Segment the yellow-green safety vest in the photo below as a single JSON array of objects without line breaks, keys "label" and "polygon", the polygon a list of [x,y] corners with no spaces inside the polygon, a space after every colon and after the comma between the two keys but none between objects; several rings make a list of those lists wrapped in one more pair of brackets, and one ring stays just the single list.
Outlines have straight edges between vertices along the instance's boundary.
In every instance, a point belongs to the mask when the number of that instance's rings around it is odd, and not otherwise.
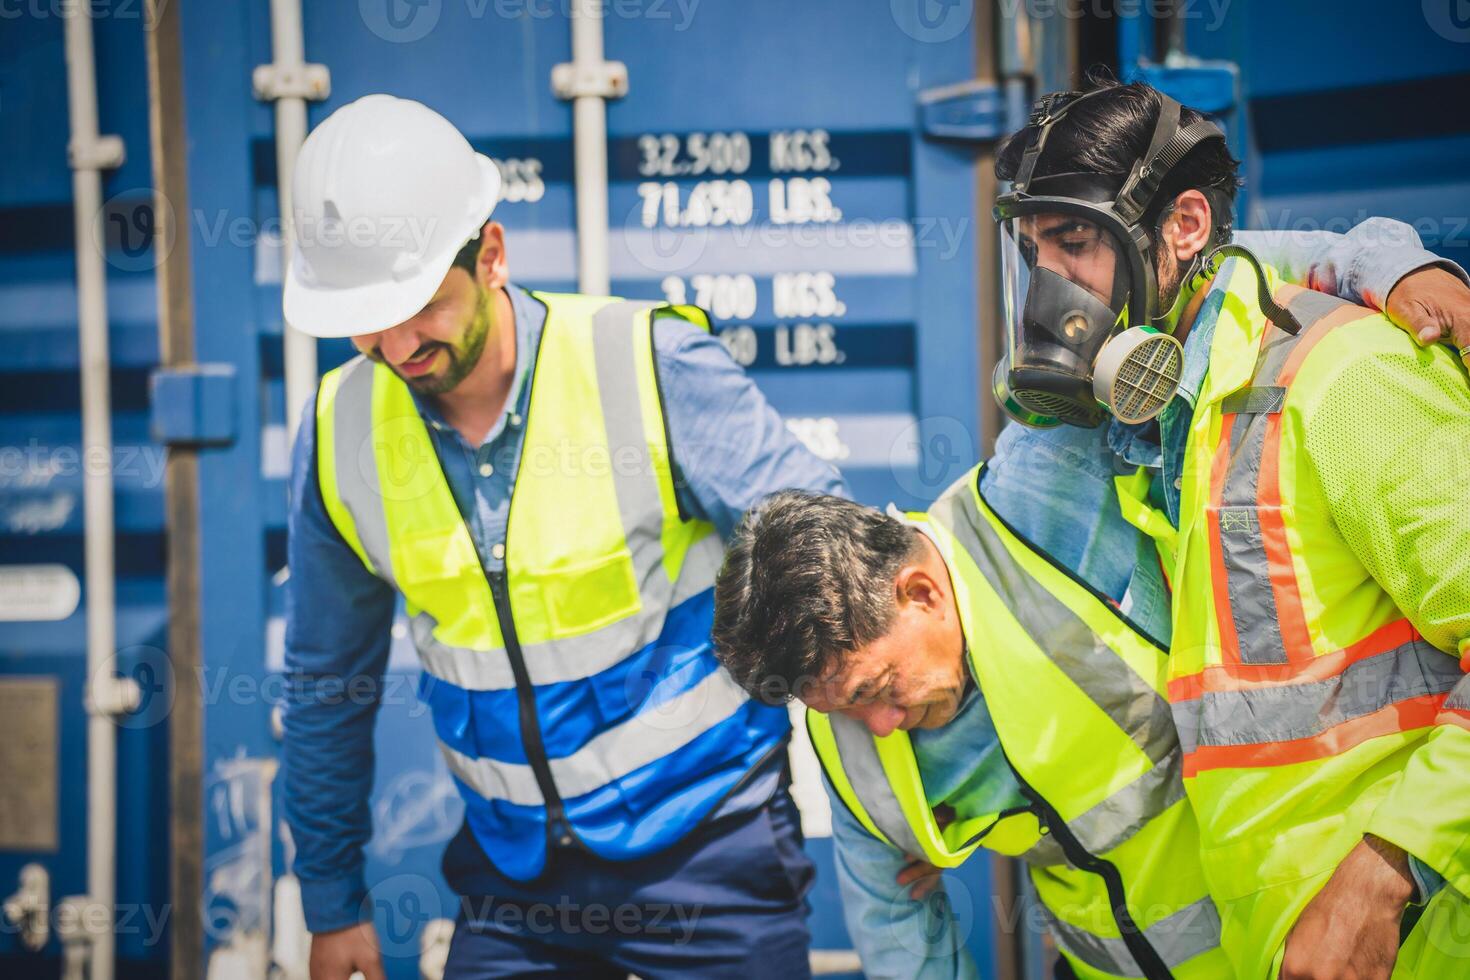
[{"label": "yellow-green safety vest", "polygon": [[[1369,828],[1372,816],[1420,746],[1443,725],[1445,738],[1470,739],[1470,699],[1458,658],[1427,643],[1355,555],[1324,507],[1297,505],[1302,482],[1314,479],[1304,453],[1305,420],[1315,412],[1339,366],[1358,356],[1384,357],[1462,388],[1466,377],[1448,349],[1418,350],[1409,337],[1374,311],[1285,283],[1266,266],[1267,286],[1303,327],[1294,336],[1271,324],[1259,306],[1256,275],[1247,262],[1223,266],[1227,294],[1214,329],[1209,369],[1191,421],[1182,475],[1180,525],[1167,547],[1174,554],[1174,629],[1168,691],[1185,754],[1184,781],[1200,821],[1205,872],[1224,919],[1222,943],[1243,977],[1276,977],[1288,934],[1301,911]],[[1470,976],[1470,906],[1459,892],[1447,887],[1402,947],[1394,977]],[[1470,806],[1451,780],[1442,799],[1424,799],[1426,815]],[[1467,846],[1462,830],[1440,835],[1434,846],[1452,851]],[[1456,942],[1438,934],[1464,929]]]},{"label": "yellow-green safety vest", "polygon": [[994,723],[1001,746],[1030,804],[1026,808],[995,813],[961,813],[941,827],[928,800],[908,733],[899,730],[878,739],[855,719],[807,711],[808,728],[830,783],[858,821],[875,837],[941,868],[957,867],[981,846],[1025,860],[1059,948],[1079,977],[1228,978],[1232,973],[1218,946],[1219,920],[1200,867],[1196,826],[1180,781],[1181,752],[1164,695],[1167,654],[1127,620],[1116,607],[1012,530],[988,505],[980,493],[978,468],[947,491],[926,514],[912,517],[928,526],[949,568],[971,667]]},{"label": "yellow-green safety vest", "polygon": [[411,636],[425,670],[422,688],[446,762],[466,801],[468,824],[492,861],[511,878],[530,879],[543,870],[549,846],[582,846],[603,857],[627,860],[658,851],[680,838],[713,810],[759,762],[780,748],[789,726],[783,710],[752,701],[717,663],[710,644],[714,581],[723,550],[711,524],[684,516],[677,498],[652,345],[652,318],[676,315],[708,329],[708,319],[696,308],[594,297],[536,293],[546,307],[503,549],[504,571],[484,568],[408,386],[390,368],[359,357],[323,377],[316,406],[319,484],[330,519],[367,568],[403,594]]}]

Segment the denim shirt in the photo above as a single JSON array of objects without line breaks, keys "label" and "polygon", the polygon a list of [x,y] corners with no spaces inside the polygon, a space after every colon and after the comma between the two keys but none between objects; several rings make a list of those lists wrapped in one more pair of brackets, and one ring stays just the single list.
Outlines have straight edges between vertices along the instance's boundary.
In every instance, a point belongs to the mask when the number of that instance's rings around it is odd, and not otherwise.
[{"label": "denim shirt", "polygon": [[[1114,424],[1089,430],[1066,426],[1041,431],[1011,424],[1001,432],[980,485],[988,504],[1023,536],[1119,604],[1131,620],[1163,644],[1171,637],[1169,594],[1150,539],[1122,519],[1113,477],[1134,472],[1140,465],[1159,470],[1165,456],[1158,423],[1133,426]],[[916,903],[894,879],[910,859],[866,833],[829,786],[840,888],[848,928],[869,975],[934,980],[978,975],[942,892]],[[1430,264],[1444,265],[1464,278],[1462,270],[1419,248],[1417,234],[1401,223],[1374,218],[1341,235],[1324,232],[1240,232],[1235,238],[1287,278],[1381,310],[1392,287],[1407,273]],[[910,733],[928,794],[961,788],[958,795],[939,796],[953,803],[967,788],[984,787],[984,805],[995,809],[1025,802],[996,744],[996,733],[981,692],[973,692],[949,726]],[[1213,322],[1208,299],[1186,344],[1185,385],[1160,422],[1172,440],[1167,451],[1181,458],[1193,401],[1205,374]],[[1177,523],[1179,491],[1152,481]],[[971,896],[970,907],[982,908],[982,896]],[[1404,243],[1385,249],[1383,242]]]},{"label": "denim shirt", "polygon": [[[372,575],[342,539],[325,511],[317,483],[314,404],[307,404],[294,450],[289,504],[285,658],[288,677],[282,776],[284,808],[297,848],[294,870],[301,882],[308,928],[317,933],[357,923],[364,911],[363,847],[372,832],[368,803],[373,771],[372,734],[378,699],[339,696],[347,678],[382,681],[387,664],[396,597],[390,586]],[[709,332],[677,318],[659,318],[654,329],[655,361],[678,479],[675,486],[687,514],[710,521],[726,538],[747,508],[767,494],[790,487],[846,496],[840,474],[795,438],[756,387]],[[415,398],[452,492],[486,569],[502,569],[509,508],[524,441],[536,356],[547,308],[526,291],[507,285],[516,330],[516,371],[504,410],[479,445],[472,445],[446,421],[429,399]],[[777,788],[785,758],[779,754],[722,806],[721,815],[762,806]]]}]

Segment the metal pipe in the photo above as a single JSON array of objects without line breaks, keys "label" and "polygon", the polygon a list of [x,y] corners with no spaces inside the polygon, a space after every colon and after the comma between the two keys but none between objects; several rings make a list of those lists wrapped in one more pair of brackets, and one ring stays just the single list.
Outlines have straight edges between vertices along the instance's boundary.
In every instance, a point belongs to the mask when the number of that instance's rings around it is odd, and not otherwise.
[{"label": "metal pipe", "polygon": [[[275,99],[275,136],[283,282],[286,268],[290,263],[294,240],[291,184],[298,152],[307,135],[306,98],[283,94]],[[289,446],[294,441],[302,407],[313,395],[318,383],[316,339],[287,325],[283,325],[285,417]],[[301,77],[306,69],[300,0],[270,0],[273,65],[278,77]]]},{"label": "metal pipe", "polygon": [[[146,0],[150,29],[144,32],[149,82],[149,131],[154,193],[172,207],[156,209],[163,239],[173,245],[156,264],[159,362],[167,368],[187,368],[195,364],[192,246],[187,222],[179,229],[180,217],[189,214],[188,134],[185,122],[184,75],[179,4],[163,0]],[[177,914],[170,921],[169,975],[174,980],[198,980],[205,967],[205,928],[199,905],[204,892],[204,730],[202,693],[198,684],[178,683],[169,719],[169,888]],[[199,447],[180,444],[169,448],[165,472],[164,495],[166,523],[169,669],[174,678],[195,678],[202,667],[202,553],[200,523]]]},{"label": "metal pipe", "polygon": [[87,897],[91,980],[112,980],[114,972],[113,920],[116,865],[116,766],[115,727],[109,711],[116,683],[112,665],[115,648],[114,523],[108,332],[102,205],[101,169],[121,163],[121,140],[99,137],[92,25],[89,5],[72,0],[64,5],[68,100],[70,121],[69,163],[73,170],[74,225],[77,284],[84,482],[83,493],[87,655]]},{"label": "metal pipe", "polygon": [[[605,295],[611,292],[608,257],[608,212],[606,107],[603,95],[579,94],[573,100],[574,158],[579,290],[587,295]],[[576,0],[571,12],[572,67],[581,78],[591,78],[604,69],[603,6],[600,0]]]}]

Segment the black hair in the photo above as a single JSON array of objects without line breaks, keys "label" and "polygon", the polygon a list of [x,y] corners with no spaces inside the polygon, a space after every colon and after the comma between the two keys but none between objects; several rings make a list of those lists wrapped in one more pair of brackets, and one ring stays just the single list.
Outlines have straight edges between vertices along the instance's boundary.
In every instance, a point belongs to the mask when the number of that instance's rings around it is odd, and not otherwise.
[{"label": "black hair", "polygon": [[451,268],[459,267],[467,271],[474,278],[476,274],[476,266],[479,252],[483,242],[484,226],[483,224],[475,237],[464,244],[457,253],[452,261]]},{"label": "black hair", "polygon": [[[1135,164],[1147,153],[1163,102],[1161,92],[1141,81],[1122,85],[1104,69],[1095,69],[1087,75],[1088,91],[1102,91],[1066,113],[1052,128],[1042,157],[1035,163],[1034,178],[1068,172],[1087,172],[1115,179],[1119,188]],[[1155,229],[1178,195],[1189,188],[1203,191],[1210,202],[1212,213],[1212,237],[1217,245],[1229,239],[1231,220],[1229,208],[1240,185],[1239,162],[1232,157],[1223,139],[1206,139],[1195,146],[1167,175],[1140,222]],[[995,168],[998,179],[1014,180],[1024,153],[1036,136],[1037,128],[1029,124],[1007,138],[998,149]],[[1186,105],[1181,107],[1180,126],[1185,126],[1205,116]]]}]

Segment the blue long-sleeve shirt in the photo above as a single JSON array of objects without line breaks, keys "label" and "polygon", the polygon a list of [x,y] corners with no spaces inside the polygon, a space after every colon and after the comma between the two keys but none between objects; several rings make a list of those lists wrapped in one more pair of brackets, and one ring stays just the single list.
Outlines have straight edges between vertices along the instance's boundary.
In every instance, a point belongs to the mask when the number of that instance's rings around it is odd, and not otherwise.
[{"label": "blue long-sleeve shirt", "polygon": [[[1017,531],[1117,602],[1142,629],[1166,645],[1171,635],[1169,595],[1150,540],[1122,519],[1113,478],[1143,465],[1157,468],[1163,459],[1157,427],[1114,424],[1089,430],[1066,426],[1041,431],[1011,424],[1001,433],[981,485],[989,505]],[[839,881],[847,925],[869,977],[935,980],[978,975],[943,894],[915,903],[894,879],[910,858],[866,833],[829,786]],[[1240,233],[1235,238],[1288,278],[1379,309],[1402,276],[1427,264],[1444,264],[1420,247],[1414,231],[1397,222],[1371,218],[1344,235],[1325,233]],[[910,733],[930,804],[947,803],[962,813],[992,812],[1025,802],[1001,753],[982,692],[972,689],[955,718],[941,729]],[[1192,336],[1186,355],[1207,357],[1208,347]],[[1205,365],[1186,363],[1186,378],[1203,377]],[[1381,242],[1404,243],[1386,250]]]},{"label": "blue long-sleeve shirt", "polygon": [[[368,803],[373,771],[372,737],[381,680],[386,670],[396,598],[392,588],[371,574],[343,540],[324,509],[317,481],[314,404],[307,404],[294,450],[290,490],[285,661],[288,678],[282,777],[284,808],[297,850],[294,869],[301,882],[308,928],[317,933],[356,924],[364,913],[363,847],[372,832]],[[674,460],[680,474],[676,489],[687,514],[710,521],[726,537],[748,507],[772,491],[792,487],[845,495],[840,475],[798,441],[717,339],[689,322],[661,317],[654,324],[655,358]],[[535,357],[545,320],[545,307],[522,289],[509,287],[516,339],[515,375],[504,410],[480,445],[470,445],[426,399],[415,399],[454,497],[487,570],[502,568],[510,499],[521,456]],[[772,795],[781,769],[776,763],[724,804],[723,813],[758,806]]]}]

